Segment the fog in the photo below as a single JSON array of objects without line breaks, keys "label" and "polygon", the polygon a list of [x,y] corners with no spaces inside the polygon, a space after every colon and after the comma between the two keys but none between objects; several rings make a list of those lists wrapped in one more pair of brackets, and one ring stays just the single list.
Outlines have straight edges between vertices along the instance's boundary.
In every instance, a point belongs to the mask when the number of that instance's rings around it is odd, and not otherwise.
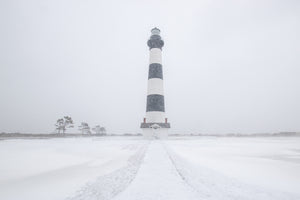
[{"label": "fog", "polygon": [[132,133],[141,132],[139,127],[146,112],[146,103],[149,51],[146,43],[154,26],[160,28],[162,37],[165,42],[163,49],[163,61],[166,114],[171,124],[171,132],[223,133],[234,132],[242,133],[292,131],[300,131],[300,38],[300,1],[260,1],[210,1],[188,0],[184,1],[140,0],[118,1],[40,0],[1,0],[0,5],[0,131],[12,132],[47,133],[53,132],[56,120],[68,114],[73,118],[76,128],[82,121],[87,122],[92,126],[99,124],[106,127],[109,133]]}]

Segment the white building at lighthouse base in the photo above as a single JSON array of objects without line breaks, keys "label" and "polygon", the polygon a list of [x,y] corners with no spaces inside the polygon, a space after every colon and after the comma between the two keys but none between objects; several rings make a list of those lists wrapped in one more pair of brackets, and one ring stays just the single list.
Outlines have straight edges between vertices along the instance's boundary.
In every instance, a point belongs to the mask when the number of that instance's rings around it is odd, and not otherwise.
[{"label": "white building at lighthouse base", "polygon": [[143,133],[143,137],[146,139],[167,139],[168,137],[168,131],[170,127],[170,124],[168,123],[142,123],[141,126]]}]

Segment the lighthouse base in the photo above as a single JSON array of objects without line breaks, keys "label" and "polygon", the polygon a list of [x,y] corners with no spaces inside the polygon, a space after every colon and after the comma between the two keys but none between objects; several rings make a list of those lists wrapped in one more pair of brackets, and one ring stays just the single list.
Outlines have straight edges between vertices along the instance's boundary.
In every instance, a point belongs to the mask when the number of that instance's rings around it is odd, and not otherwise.
[{"label": "lighthouse base", "polygon": [[168,128],[160,128],[156,129],[152,128],[142,128],[143,132],[143,135],[144,139],[167,139],[168,137]]},{"label": "lighthouse base", "polygon": [[166,139],[168,136],[168,130],[170,127],[170,123],[141,123],[141,128],[143,131],[143,135],[145,139]]},{"label": "lighthouse base", "polygon": [[168,130],[171,128],[170,123],[147,123],[143,122],[145,123],[141,123],[141,128],[143,131],[143,135],[145,139],[167,139],[168,137]]}]

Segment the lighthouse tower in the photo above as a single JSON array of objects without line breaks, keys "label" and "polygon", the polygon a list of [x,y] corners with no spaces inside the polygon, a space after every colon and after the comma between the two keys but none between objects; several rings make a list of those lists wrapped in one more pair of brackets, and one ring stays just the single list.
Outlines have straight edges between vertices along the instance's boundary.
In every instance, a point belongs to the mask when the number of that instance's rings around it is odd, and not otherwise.
[{"label": "lighthouse tower", "polygon": [[149,67],[148,80],[147,99],[146,110],[146,116],[141,124],[141,129],[142,127],[144,138],[166,138],[168,135],[168,130],[170,127],[170,125],[165,117],[165,108],[164,95],[163,80],[162,57],[162,47],[164,46],[164,42],[161,38],[159,29],[155,27],[151,31],[151,36],[147,43],[149,47],[150,53]]}]

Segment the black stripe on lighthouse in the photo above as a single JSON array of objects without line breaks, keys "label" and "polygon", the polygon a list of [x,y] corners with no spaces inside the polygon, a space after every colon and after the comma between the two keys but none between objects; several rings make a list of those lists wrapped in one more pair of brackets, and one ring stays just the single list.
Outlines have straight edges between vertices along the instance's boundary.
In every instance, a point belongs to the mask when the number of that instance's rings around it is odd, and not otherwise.
[{"label": "black stripe on lighthouse", "polygon": [[162,95],[156,94],[152,94],[147,96],[147,107],[146,112],[155,111],[165,112],[164,100],[164,96]]},{"label": "black stripe on lighthouse", "polygon": [[164,47],[164,42],[159,35],[152,35],[148,41],[147,43],[149,47],[149,49],[156,48],[162,49],[163,45]]},{"label": "black stripe on lighthouse", "polygon": [[158,78],[163,79],[162,65],[158,63],[153,63],[149,65],[149,68],[148,79],[154,78]]}]

